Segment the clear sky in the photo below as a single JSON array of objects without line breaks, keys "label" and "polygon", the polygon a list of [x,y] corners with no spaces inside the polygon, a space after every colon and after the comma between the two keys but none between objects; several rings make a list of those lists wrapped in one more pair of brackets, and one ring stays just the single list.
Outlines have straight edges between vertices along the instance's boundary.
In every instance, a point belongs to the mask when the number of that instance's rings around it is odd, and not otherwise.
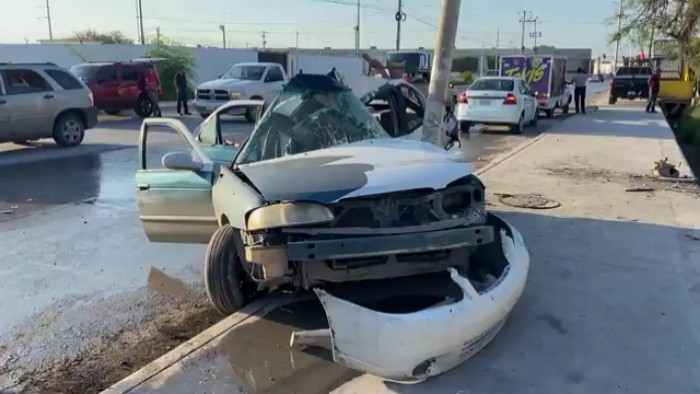
[{"label": "clear sky", "polygon": [[[228,46],[262,46],[262,31],[266,31],[267,46],[285,48],[295,46],[298,37],[300,47],[354,47],[354,28],[356,21],[356,0],[142,0],[146,36],[154,36],[158,27],[163,35],[185,43],[220,46],[222,39],[219,24],[226,24]],[[522,10],[530,10],[540,21],[536,28],[543,34],[537,43],[562,47],[593,48],[595,54],[610,53],[614,50],[607,40],[612,29],[610,18],[616,12],[614,0],[462,0],[457,47],[495,47],[500,28],[499,47],[520,47]],[[50,0],[54,38],[66,37],[75,31],[91,28],[101,31],[118,30],[135,39],[137,35],[136,0]],[[4,6],[0,15],[0,43],[20,43],[48,38],[45,0],[0,0],[0,4],[11,1],[12,7]],[[361,43],[363,47],[374,46],[388,48],[395,47],[396,23],[393,17],[399,0],[361,0]],[[407,19],[402,25],[402,48],[433,47],[441,0],[402,0]],[[534,40],[528,36],[535,26],[529,23],[526,33],[526,46],[532,46]],[[624,43],[621,50],[628,51]]]}]

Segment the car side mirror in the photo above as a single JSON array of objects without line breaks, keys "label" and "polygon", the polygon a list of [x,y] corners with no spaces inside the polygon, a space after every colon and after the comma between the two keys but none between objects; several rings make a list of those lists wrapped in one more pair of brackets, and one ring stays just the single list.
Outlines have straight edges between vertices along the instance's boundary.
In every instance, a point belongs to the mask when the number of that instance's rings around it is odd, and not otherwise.
[{"label": "car side mirror", "polygon": [[197,171],[201,169],[204,164],[200,161],[195,159],[187,152],[178,151],[167,153],[162,159],[162,165],[166,168],[174,170],[184,170]]}]

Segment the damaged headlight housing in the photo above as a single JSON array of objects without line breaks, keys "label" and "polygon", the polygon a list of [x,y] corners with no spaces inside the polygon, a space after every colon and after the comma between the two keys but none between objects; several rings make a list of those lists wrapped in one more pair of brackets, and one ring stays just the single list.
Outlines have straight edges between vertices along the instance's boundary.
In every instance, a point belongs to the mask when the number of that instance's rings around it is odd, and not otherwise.
[{"label": "damaged headlight housing", "polygon": [[296,202],[292,203],[280,203],[261,207],[254,210],[248,215],[247,224],[247,229],[250,231],[305,225],[317,224],[331,222],[334,218],[334,214],[329,208],[322,204],[307,202]]}]

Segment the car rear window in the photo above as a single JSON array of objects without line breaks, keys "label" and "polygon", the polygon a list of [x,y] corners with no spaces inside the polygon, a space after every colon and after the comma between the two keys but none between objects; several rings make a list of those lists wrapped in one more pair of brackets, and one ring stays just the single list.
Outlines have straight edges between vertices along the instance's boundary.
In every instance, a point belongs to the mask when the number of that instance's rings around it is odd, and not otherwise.
[{"label": "car rear window", "polygon": [[99,67],[98,65],[77,65],[70,68],[71,73],[84,82],[88,82],[93,80],[95,74]]},{"label": "car rear window", "polygon": [[83,88],[83,85],[74,77],[69,73],[61,70],[53,69],[45,69],[44,71],[61,86],[64,90],[78,90]]},{"label": "car rear window", "polygon": [[650,67],[619,67],[615,74],[617,76],[624,76],[645,75],[651,75],[652,71]]},{"label": "car rear window", "polygon": [[514,87],[514,81],[511,79],[478,79],[470,86],[468,90],[499,91],[513,91]]}]

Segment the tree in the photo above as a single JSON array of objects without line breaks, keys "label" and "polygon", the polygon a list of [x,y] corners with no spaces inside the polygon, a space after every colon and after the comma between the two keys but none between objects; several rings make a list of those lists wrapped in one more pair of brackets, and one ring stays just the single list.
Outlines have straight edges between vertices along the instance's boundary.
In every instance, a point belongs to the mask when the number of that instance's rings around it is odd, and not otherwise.
[{"label": "tree", "polygon": [[190,83],[194,78],[194,71],[196,64],[195,58],[189,50],[177,42],[160,36],[150,41],[155,46],[147,51],[144,56],[154,58],[163,58],[168,59],[155,64],[161,81],[161,88],[167,100],[175,99],[176,95],[175,87],[173,82],[175,74],[180,70],[184,70]]},{"label": "tree", "polygon": [[85,42],[98,42],[104,44],[133,44],[133,41],[125,36],[123,32],[119,31],[113,31],[105,33],[100,33],[93,29],[88,29],[81,31],[75,32],[73,36],[69,37],[68,39],[79,41],[81,44]]},{"label": "tree", "polygon": [[[644,41],[650,42],[654,31],[654,36],[661,38],[668,38],[674,41],[676,54],[685,59],[692,59],[698,55],[691,52],[693,41],[697,39],[700,16],[700,0],[618,0],[623,2],[624,9],[622,17],[622,26],[619,32],[613,35],[612,40],[616,40],[625,37],[629,38],[637,45]],[[647,46],[642,44],[642,48]]]}]

